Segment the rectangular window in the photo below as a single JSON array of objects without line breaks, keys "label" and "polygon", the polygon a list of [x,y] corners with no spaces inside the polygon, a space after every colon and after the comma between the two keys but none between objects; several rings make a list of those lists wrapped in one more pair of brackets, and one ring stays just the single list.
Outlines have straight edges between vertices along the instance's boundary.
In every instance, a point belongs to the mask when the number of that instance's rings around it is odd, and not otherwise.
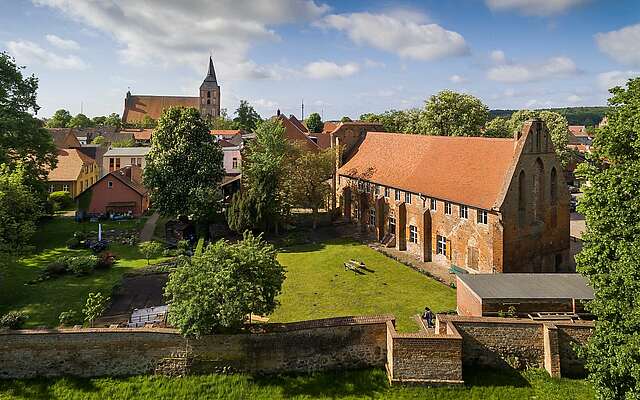
[{"label": "rectangular window", "polygon": [[354,211],[355,217],[357,221],[360,221],[361,214],[360,213],[360,209],[358,207],[357,202],[354,206]]},{"label": "rectangular window", "polygon": [[365,191],[364,190],[364,182],[362,181],[358,181],[358,190],[361,192]]},{"label": "rectangular window", "polygon": [[436,245],[436,254],[440,254],[446,256],[447,254],[447,248],[446,244],[447,240],[444,236],[437,235],[436,240],[437,238]]},{"label": "rectangular window", "polygon": [[411,204],[411,193],[407,192],[405,192],[405,203],[410,204]]},{"label": "rectangular window", "polygon": [[395,234],[396,230],[396,221],[395,217],[389,217],[388,221],[389,227],[389,232],[393,234]]},{"label": "rectangular window", "polygon": [[70,185],[66,184],[64,185],[63,186],[63,191],[65,191],[69,192],[69,186]]},{"label": "rectangular window", "polygon": [[109,170],[110,172],[114,171],[115,165],[115,160],[114,158],[110,158],[109,161]]},{"label": "rectangular window", "polygon": [[51,193],[55,191],[54,185],[50,185],[49,188],[49,192]]},{"label": "rectangular window", "polygon": [[395,199],[396,201],[400,201],[401,197],[401,191],[397,189],[395,189]]},{"label": "rectangular window", "polygon": [[375,208],[371,208],[369,212],[369,223],[371,226],[375,226],[376,224],[376,212]]},{"label": "rectangular window", "polygon": [[487,211],[483,210],[477,210],[477,223],[480,224],[487,224],[488,222],[488,215]]},{"label": "rectangular window", "polygon": [[464,205],[460,205],[459,208],[459,215],[461,219],[468,219],[468,206]]},{"label": "rectangular window", "polygon": [[450,202],[445,202],[444,207],[444,211],[446,215],[451,215],[452,211],[451,212],[452,206]]},{"label": "rectangular window", "polygon": [[115,161],[115,169],[118,170],[120,169],[120,158],[116,158]]},{"label": "rectangular window", "polygon": [[384,190],[384,196],[385,198],[389,198],[390,196],[390,189],[389,187],[385,187]]},{"label": "rectangular window", "polygon": [[113,181],[109,181],[107,182],[108,188],[112,188],[113,186]]},{"label": "rectangular window", "polygon": [[237,157],[234,157],[232,160],[232,168],[234,169],[238,168],[238,161]]},{"label": "rectangular window", "polygon": [[437,200],[435,199],[431,199],[430,202],[430,208],[432,211],[436,211],[437,209]]},{"label": "rectangular window", "polygon": [[409,241],[412,243],[417,243],[418,241],[418,231],[416,226],[410,225],[409,228]]},{"label": "rectangular window", "polygon": [[379,194],[380,190],[380,185],[376,184],[375,183],[374,190],[374,194],[377,196]]},{"label": "rectangular window", "polygon": [[137,165],[136,162],[136,158],[131,158],[130,166],[131,165]]}]

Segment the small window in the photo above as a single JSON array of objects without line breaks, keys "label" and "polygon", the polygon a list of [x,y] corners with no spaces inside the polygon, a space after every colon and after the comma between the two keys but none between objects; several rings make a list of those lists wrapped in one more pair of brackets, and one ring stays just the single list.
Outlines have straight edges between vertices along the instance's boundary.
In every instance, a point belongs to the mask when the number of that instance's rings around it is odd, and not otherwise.
[{"label": "small window", "polygon": [[477,210],[477,223],[480,224],[487,224],[488,222],[488,215],[487,211],[483,210]]},{"label": "small window", "polygon": [[375,208],[371,208],[369,211],[369,223],[371,226],[375,226],[376,224],[376,212]]},{"label": "small window", "polygon": [[55,189],[54,185],[50,185],[49,188],[49,192],[51,193],[55,191]]},{"label": "small window", "polygon": [[416,226],[410,225],[409,228],[409,241],[412,243],[417,243],[418,241],[418,231]]},{"label": "small window", "polygon": [[395,217],[389,217],[388,222],[389,228],[389,232],[393,234],[395,234],[396,230],[396,221]]},{"label": "small window", "polygon": [[468,219],[468,206],[464,205],[460,205],[459,208],[459,215],[461,219]]},{"label": "small window", "polygon": [[385,198],[389,198],[390,196],[390,191],[389,187],[385,187],[384,190],[384,196]]},{"label": "small window", "polygon": [[358,181],[358,190],[361,192],[365,191],[364,190],[364,182],[362,181]]},{"label": "small window", "polygon": [[108,188],[112,188],[113,186],[113,181],[108,181],[107,184]]},{"label": "small window", "polygon": [[430,208],[432,211],[436,211],[437,209],[437,200],[435,199],[431,199],[430,202]]},{"label": "small window", "polygon": [[444,208],[445,207],[444,211],[446,215],[451,215],[452,211],[452,206],[450,202],[445,202]]},{"label": "small window", "polygon": [[396,201],[400,201],[401,197],[401,191],[397,189],[395,189],[395,199]]},{"label": "small window", "polygon": [[411,204],[411,197],[412,199],[411,193],[407,192],[405,192],[405,203],[410,204]]},{"label": "small window", "polygon": [[356,220],[360,221],[361,215],[360,210],[357,203],[356,203],[354,207],[354,211]]},{"label": "small window", "polygon": [[63,185],[63,191],[69,192],[69,186],[70,185],[67,184]]},{"label": "small window", "polygon": [[115,161],[115,166],[116,170],[120,169],[120,158],[116,158]]},{"label": "small window", "polygon": [[234,169],[238,168],[238,161],[237,157],[234,157],[232,160],[232,168]]},{"label": "small window", "polygon": [[375,184],[374,189],[374,194],[377,195],[379,194],[380,190],[380,185],[376,184]]},{"label": "small window", "polygon": [[211,92],[209,91],[207,91],[207,98],[210,98],[211,96]]},{"label": "small window", "polygon": [[130,165],[136,165],[136,158],[131,158],[131,162]]},{"label": "small window", "polygon": [[210,99],[207,99],[207,105],[210,105],[211,103]]},{"label": "small window", "polygon": [[436,240],[436,254],[440,254],[446,256],[447,254],[447,247],[446,242],[447,244],[447,238],[443,236],[439,235],[437,235]]}]

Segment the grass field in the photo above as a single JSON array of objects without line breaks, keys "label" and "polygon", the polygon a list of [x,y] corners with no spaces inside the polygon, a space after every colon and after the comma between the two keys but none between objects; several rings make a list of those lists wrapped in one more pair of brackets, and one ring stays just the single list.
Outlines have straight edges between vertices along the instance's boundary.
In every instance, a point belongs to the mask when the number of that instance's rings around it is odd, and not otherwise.
[{"label": "grass field", "polygon": [[383,370],[376,369],[293,376],[280,376],[255,378],[245,375],[211,375],[171,378],[156,376],[142,376],[118,379],[111,378],[97,379],[76,379],[0,381],[0,399],[63,399],[67,400],[118,399],[276,399],[409,399],[432,400],[513,400],[517,399],[558,400],[585,400],[594,399],[594,392],[585,380],[551,379],[544,370],[531,370],[523,373],[487,370],[475,371],[464,378],[468,385],[461,387],[389,387]]},{"label": "grass field", "polygon": [[[30,281],[36,279],[49,262],[61,255],[76,255],[89,254],[89,250],[67,250],[65,243],[75,231],[97,231],[97,223],[75,223],[72,218],[56,218],[41,224],[34,241],[36,249],[33,255],[16,259],[5,259],[0,262],[0,315],[12,310],[20,310],[26,312],[29,318],[24,327],[53,327],[58,325],[58,318],[60,313],[71,309],[80,312],[88,294],[92,292],[101,291],[109,295],[113,286],[118,283],[125,272],[146,265],[146,260],[138,251],[136,247],[117,244],[112,244],[109,249],[119,260],[112,269],[97,271],[83,278],[69,275],[33,284],[26,284]],[[103,229],[139,229],[145,220],[133,220],[131,221],[109,221],[103,224]]]},{"label": "grass field", "polygon": [[[398,262],[387,257],[364,245],[349,240],[334,240],[322,244],[304,245],[289,248],[279,254],[278,259],[287,268],[287,277],[283,286],[283,293],[279,298],[281,305],[271,317],[271,321],[284,322],[339,316],[385,314],[395,314],[399,331],[410,331],[418,329],[411,316],[421,313],[426,305],[436,312],[454,310],[456,305],[455,290],[421,274]],[[370,271],[360,275],[344,269],[343,263],[352,258],[364,262]]]}]

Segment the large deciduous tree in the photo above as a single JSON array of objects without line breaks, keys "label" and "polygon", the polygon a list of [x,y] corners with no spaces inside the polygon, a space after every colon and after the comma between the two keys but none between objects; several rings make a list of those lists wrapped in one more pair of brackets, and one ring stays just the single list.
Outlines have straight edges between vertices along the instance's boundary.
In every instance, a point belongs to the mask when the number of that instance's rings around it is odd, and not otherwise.
[{"label": "large deciduous tree", "polygon": [[316,228],[318,215],[318,211],[325,203],[331,192],[331,185],[329,181],[331,179],[335,166],[335,153],[333,149],[327,149],[320,151],[310,151],[297,146],[291,166],[287,175],[293,203],[297,207],[308,208],[312,210],[312,217],[313,229]]},{"label": "large deciduous tree", "polygon": [[483,104],[481,100],[471,95],[467,94],[458,93],[448,90],[444,90],[432,96],[426,101],[425,108],[421,115],[421,122],[424,126],[428,134],[446,136],[478,136],[482,128],[489,119],[489,111],[487,106]]},{"label": "large deciduous tree", "polygon": [[38,192],[43,201],[46,197],[43,184],[46,179],[47,171],[56,166],[57,156],[52,137],[42,126],[42,122],[33,116],[40,109],[36,102],[36,94],[39,82],[35,76],[24,77],[21,72],[21,68],[15,64],[15,60],[5,53],[0,52],[0,164],[4,164],[10,169],[22,166],[25,170],[25,182]]},{"label": "large deciduous tree", "polygon": [[568,124],[566,118],[560,114],[555,112],[543,110],[544,111],[520,110],[511,115],[509,122],[510,128],[512,132],[522,129],[523,123],[528,120],[533,119],[539,119],[543,121],[549,131],[554,148],[559,160],[564,167],[570,161],[571,153],[567,146],[568,144]]},{"label": "large deciduous tree", "polygon": [[240,329],[250,314],[268,315],[276,309],[278,303],[276,299],[280,292],[285,278],[285,270],[277,260],[275,248],[258,237],[254,237],[250,232],[246,232],[242,241],[235,244],[222,241],[209,245],[201,255],[183,259],[181,265],[170,276],[164,291],[170,306],[168,321],[178,328],[183,335],[197,337],[222,331]]},{"label": "large deciduous tree", "polygon": [[500,117],[496,117],[490,121],[486,124],[482,133],[482,136],[487,137],[504,138],[508,138],[514,136],[509,121],[505,119]]},{"label": "large deciduous tree", "polygon": [[262,120],[261,116],[257,113],[253,107],[245,100],[241,100],[240,104],[238,108],[235,112],[236,117],[233,120],[236,124],[238,128],[246,132],[254,132],[259,124]]},{"label": "large deciduous tree", "polygon": [[147,157],[147,164],[144,170],[144,184],[150,191],[152,201],[157,210],[163,215],[168,216],[182,215],[189,216],[200,222],[206,222],[219,210],[220,202],[219,185],[224,175],[222,150],[210,133],[207,124],[200,116],[198,110],[191,108],[174,108],[166,110],[159,120],[152,139],[151,149]]},{"label": "large deciduous tree", "polygon": [[122,120],[119,115],[120,114],[114,113],[111,114],[105,118],[104,123],[105,126],[110,126],[115,128],[118,130],[122,128]]},{"label": "large deciduous tree", "polygon": [[85,115],[81,113],[79,113],[71,119],[68,125],[68,127],[75,128],[85,128],[93,126],[93,124],[91,120]]},{"label": "large deciduous tree", "polygon": [[220,112],[220,116],[209,119],[209,125],[211,129],[216,130],[233,130],[238,129],[238,124],[231,119],[228,115],[227,111],[224,107]]},{"label": "large deciduous tree", "polygon": [[579,272],[586,276],[595,292],[595,298],[586,306],[597,318],[595,331],[585,349],[589,376],[600,399],[640,399],[640,213],[640,109],[640,77],[627,82],[627,88],[617,87],[610,90],[612,96],[609,101],[608,124],[600,128],[594,142],[594,153],[579,167],[579,173],[590,183],[584,186],[584,195],[578,206],[579,211],[585,215],[587,228],[583,236],[583,248],[577,257],[577,267]]},{"label": "large deciduous tree", "polygon": [[323,128],[323,123],[319,114],[317,113],[311,113],[307,118],[305,122],[306,122],[307,129],[312,133],[318,133],[322,132]]},{"label": "large deciduous tree", "polygon": [[62,109],[58,109],[46,122],[46,127],[51,128],[64,128],[69,127],[72,117],[69,111]]}]

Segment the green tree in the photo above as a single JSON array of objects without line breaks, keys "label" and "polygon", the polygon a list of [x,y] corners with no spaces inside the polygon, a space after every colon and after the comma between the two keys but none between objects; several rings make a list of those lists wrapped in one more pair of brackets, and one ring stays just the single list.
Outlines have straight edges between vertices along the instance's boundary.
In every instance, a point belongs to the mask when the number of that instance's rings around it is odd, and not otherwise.
[{"label": "green tree", "polygon": [[509,124],[512,132],[521,130],[524,122],[531,119],[539,119],[543,121],[549,131],[554,148],[559,160],[563,166],[566,166],[571,157],[571,153],[568,148],[568,124],[566,118],[560,114],[555,112],[543,110],[544,111],[521,110],[514,113],[509,120]]},{"label": "green tree", "polygon": [[128,138],[130,139],[125,139],[112,142],[111,143],[111,147],[115,148],[126,147],[135,147],[136,145],[134,138]]},{"label": "green tree", "polygon": [[22,166],[10,168],[5,165],[0,165],[0,252],[12,253],[21,250],[31,240],[36,230],[36,223],[43,213],[42,204],[33,189],[28,183],[27,170]]},{"label": "green tree", "polygon": [[489,111],[487,106],[483,104],[481,100],[471,95],[467,94],[458,93],[448,90],[444,90],[432,96],[426,101],[425,108],[421,115],[420,119],[428,134],[444,136],[479,136],[481,129],[489,119]]},{"label": "green tree", "polygon": [[224,175],[222,150],[210,132],[207,124],[200,116],[199,111],[194,108],[174,108],[165,111],[162,115],[152,137],[151,149],[147,156],[147,162],[143,176],[145,186],[149,189],[152,201],[156,209],[164,216],[173,216],[178,215],[191,216],[201,223],[207,222],[205,218],[220,209],[219,185]]},{"label": "green tree", "polygon": [[215,130],[233,130],[238,129],[238,124],[228,117],[227,110],[223,108],[221,112],[220,116],[212,118],[209,123],[210,129]]},{"label": "green tree", "polygon": [[260,116],[250,104],[245,100],[241,100],[240,104],[238,108],[235,112],[236,117],[233,120],[236,124],[238,128],[246,132],[254,132],[259,124],[262,120]]},{"label": "green tree", "polygon": [[347,116],[343,116],[340,121],[341,122],[352,122],[352,119],[351,118]]},{"label": "green tree", "polygon": [[111,114],[105,118],[104,123],[105,126],[110,126],[116,128],[116,130],[120,130],[122,127],[122,121],[118,113],[113,113]]},{"label": "green tree", "polygon": [[48,170],[54,168],[57,162],[57,154],[52,137],[42,126],[42,122],[33,116],[40,109],[35,100],[39,80],[34,76],[24,77],[21,72],[21,68],[15,64],[15,60],[5,53],[0,52],[0,164],[4,164],[11,170],[19,166],[24,168],[24,182],[32,187],[42,202],[46,201],[46,193],[43,186],[46,181]]},{"label": "green tree", "polygon": [[279,226],[290,210],[288,200],[290,196],[286,184],[287,168],[291,165],[287,163],[287,157],[291,155],[291,146],[285,137],[285,131],[280,121],[276,119],[272,119],[262,122],[256,132],[256,137],[247,145],[243,162],[243,179],[251,200],[255,202],[256,218],[256,227],[264,232],[272,230],[278,233]]},{"label": "green tree", "polygon": [[409,109],[407,110],[390,110],[380,114],[367,113],[360,116],[360,120],[367,122],[373,122],[382,123],[384,131],[391,132],[417,134],[428,134],[421,120],[422,111],[418,109]]},{"label": "green tree", "polygon": [[100,145],[106,143],[106,139],[104,136],[100,135],[98,135],[92,140],[92,144],[98,144]]},{"label": "green tree", "polygon": [[328,149],[316,152],[308,151],[302,148],[296,148],[296,153],[287,177],[293,198],[293,205],[303,208],[310,208],[312,212],[313,229],[316,230],[318,215],[318,211],[325,203],[331,192],[331,186],[329,182],[333,174],[335,165],[335,153],[333,149]]},{"label": "green tree", "polygon": [[68,110],[63,109],[59,109],[54,113],[52,117],[48,119],[46,123],[46,127],[51,128],[64,128],[69,127],[72,117]]},{"label": "green tree", "polygon": [[510,123],[505,119],[500,117],[496,117],[490,121],[486,124],[483,131],[482,136],[487,137],[504,138],[508,138],[513,136]]},{"label": "green tree", "polygon": [[93,126],[92,121],[85,115],[81,113],[79,113],[71,119],[68,125],[68,127],[75,128],[84,128]]},{"label": "green tree", "polygon": [[230,204],[227,210],[227,222],[230,229],[236,232],[242,233],[248,230],[253,230],[258,228],[258,221],[256,207],[256,200],[250,191],[242,191],[234,194]]},{"label": "green tree", "polygon": [[151,264],[150,263],[150,259],[160,257],[163,252],[165,247],[162,243],[155,241],[145,241],[147,242],[142,242],[137,245],[139,250],[147,260],[147,265]]},{"label": "green tree", "polygon": [[85,322],[89,323],[90,327],[93,327],[94,321],[101,316],[104,311],[105,311],[109,301],[109,298],[104,296],[102,293],[98,292],[89,293],[89,294],[83,309],[83,313]]},{"label": "green tree", "polygon": [[90,119],[93,126],[101,126],[105,125],[106,117],[104,116],[96,116]]},{"label": "green tree", "polygon": [[169,277],[164,291],[170,307],[168,321],[185,335],[199,337],[221,331],[241,328],[249,314],[267,315],[273,312],[278,305],[277,297],[280,293],[285,277],[285,270],[277,259],[277,252],[273,246],[263,241],[260,236],[254,237],[250,232],[246,232],[242,241],[232,244],[222,240],[207,247],[202,255],[181,260],[182,264]]},{"label": "green tree", "polygon": [[587,307],[597,318],[594,332],[584,351],[590,378],[600,399],[640,399],[640,343],[638,334],[640,327],[640,217],[640,142],[637,137],[640,130],[640,77],[628,81],[626,88],[616,87],[610,90],[612,95],[609,101],[608,124],[600,128],[594,142],[594,151],[586,163],[580,165],[579,172],[590,184],[584,186],[584,194],[579,203],[578,209],[585,216],[587,229],[583,236],[583,247],[577,258],[577,270],[587,277],[595,293],[595,299],[589,302]]},{"label": "green tree", "polygon": [[307,129],[312,133],[318,133],[322,132],[323,128],[323,123],[319,114],[317,113],[311,113],[307,118],[305,122],[306,122]]}]

